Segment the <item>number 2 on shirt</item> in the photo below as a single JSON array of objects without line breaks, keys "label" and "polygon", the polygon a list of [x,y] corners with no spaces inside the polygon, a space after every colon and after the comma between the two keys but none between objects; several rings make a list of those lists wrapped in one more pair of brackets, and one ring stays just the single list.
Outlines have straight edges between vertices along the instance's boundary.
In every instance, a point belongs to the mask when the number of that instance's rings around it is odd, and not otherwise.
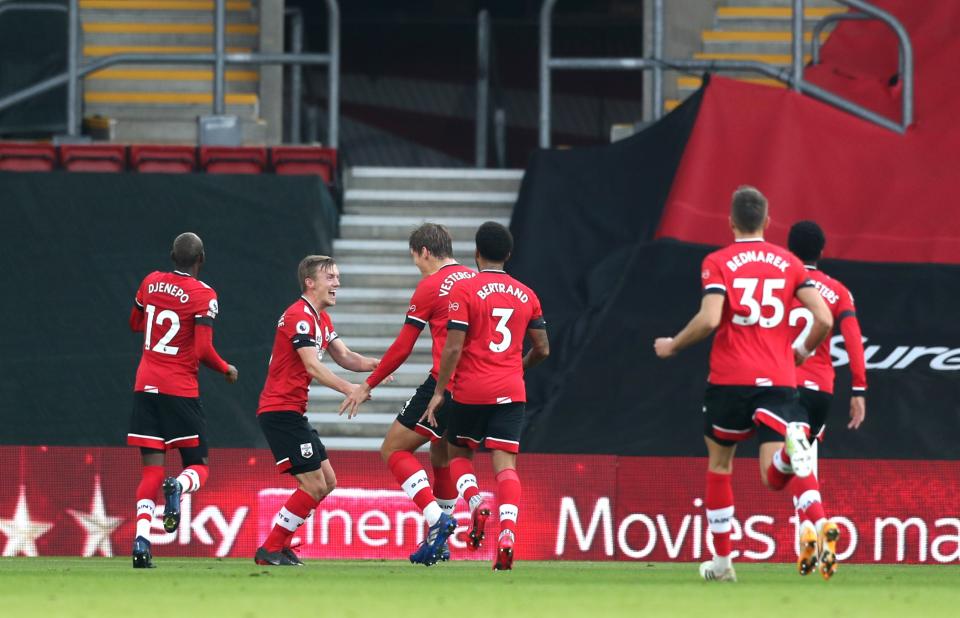
[{"label": "number 2 on shirt", "polygon": [[494,329],[503,336],[501,341],[496,344],[493,340],[489,344],[489,349],[496,353],[501,353],[505,351],[509,348],[512,341],[512,336],[511,332],[507,327],[507,322],[515,310],[511,308],[492,308],[492,315],[500,320]]}]

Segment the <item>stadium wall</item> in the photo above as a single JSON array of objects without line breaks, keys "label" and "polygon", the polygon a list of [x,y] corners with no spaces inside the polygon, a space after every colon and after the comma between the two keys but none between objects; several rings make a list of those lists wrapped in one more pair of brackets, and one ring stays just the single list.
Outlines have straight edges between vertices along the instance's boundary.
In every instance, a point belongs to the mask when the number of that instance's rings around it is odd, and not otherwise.
[{"label": "stadium wall", "polygon": [[124,445],[143,335],[129,331],[128,320],[137,286],[150,271],[173,269],[168,255],[175,235],[192,230],[204,239],[207,259],[199,277],[217,290],[221,312],[215,327],[214,342],[222,357],[240,368],[240,382],[228,386],[221,375],[200,369],[201,390],[214,446],[248,447],[265,446],[253,412],[264,381],[278,315],[300,294],[295,271],[304,254],[330,253],[338,219],[337,208],[319,177],[266,175],[262,176],[0,172],[0,242],[4,263],[0,278],[4,301],[0,306],[0,407],[4,421],[0,444],[33,445]]},{"label": "stadium wall", "polygon": [[[517,555],[520,560],[697,561],[709,556],[711,537],[702,510],[704,458],[538,455],[523,455],[519,468],[524,484]],[[38,555],[106,556],[127,554],[135,529],[134,496],[140,473],[134,449],[90,447],[0,447],[0,523],[5,534],[3,556]],[[825,501],[844,533],[838,553],[843,561],[861,563],[958,563],[960,553],[960,464],[940,462],[828,460],[821,463],[821,486]],[[213,449],[209,482],[199,493],[184,497],[180,530],[168,535],[157,526],[152,536],[155,560],[182,556],[251,558],[292,488],[289,477],[277,475],[269,451],[256,449]],[[405,559],[423,538],[424,523],[414,504],[398,489],[388,469],[374,452],[331,452],[339,485],[298,533],[301,556],[310,559]],[[740,460],[733,479],[738,511],[733,536],[740,561],[792,562],[795,558],[793,512],[787,492],[773,493],[760,487],[755,460]],[[492,560],[492,542],[477,553],[466,551],[463,537],[470,518],[461,501],[456,516],[461,525],[450,542],[454,560]],[[495,488],[488,454],[480,454],[476,467],[481,488]]]}]

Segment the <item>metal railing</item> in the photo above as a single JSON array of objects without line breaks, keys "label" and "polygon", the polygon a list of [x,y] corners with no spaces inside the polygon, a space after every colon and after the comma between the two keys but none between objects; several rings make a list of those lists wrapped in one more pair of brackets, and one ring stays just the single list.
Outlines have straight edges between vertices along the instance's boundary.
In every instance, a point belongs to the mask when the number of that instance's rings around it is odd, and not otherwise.
[{"label": "metal railing", "polygon": [[595,70],[652,71],[652,106],[654,119],[660,119],[664,105],[662,79],[663,70],[726,72],[730,71],[755,72],[783,82],[799,92],[833,105],[859,117],[901,134],[913,123],[913,55],[908,33],[894,16],[862,0],[836,0],[890,25],[898,37],[901,60],[901,78],[903,82],[902,117],[900,124],[803,79],[803,36],[804,0],[793,0],[791,23],[791,44],[792,54],[790,70],[761,62],[746,61],[675,59],[663,57],[664,9],[663,0],[653,0],[652,51],[649,57],[621,57],[601,58],[555,57],[551,55],[552,17],[557,0],[544,0],[540,11],[539,144],[542,149],[550,147],[551,111],[551,72],[558,70]]},{"label": "metal railing", "polygon": [[[482,9],[477,15],[477,68],[475,126],[475,168],[488,168],[490,137],[489,125],[492,117],[493,123],[493,140],[495,165],[500,168],[504,167],[506,158],[506,113],[504,108],[503,95],[497,73],[497,67],[491,18],[488,9]],[[493,92],[491,97],[491,83],[493,87]]]},{"label": "metal railing", "polygon": [[0,111],[66,84],[67,88],[67,134],[74,137],[80,135],[80,120],[82,116],[82,100],[80,96],[80,80],[91,73],[120,63],[137,64],[205,64],[214,66],[212,113],[221,114],[225,111],[225,69],[227,65],[324,65],[328,67],[329,92],[327,144],[335,149],[338,145],[339,113],[340,20],[339,6],[336,0],[325,0],[328,14],[328,52],[323,54],[309,53],[225,53],[225,0],[214,0],[214,53],[182,54],[117,54],[101,57],[81,65],[79,0],[68,0],[68,48],[67,71],[39,82],[0,99]]}]

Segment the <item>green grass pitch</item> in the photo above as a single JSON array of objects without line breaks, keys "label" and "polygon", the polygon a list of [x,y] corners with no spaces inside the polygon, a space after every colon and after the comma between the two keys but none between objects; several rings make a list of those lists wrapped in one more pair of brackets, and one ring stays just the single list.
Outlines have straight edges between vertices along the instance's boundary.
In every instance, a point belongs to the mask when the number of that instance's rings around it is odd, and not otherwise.
[{"label": "green grass pitch", "polygon": [[453,562],[428,568],[395,561],[309,561],[305,568],[269,568],[256,566],[249,560],[156,558],[154,570],[132,570],[128,557],[107,559],[55,558],[0,558],[0,617],[53,617],[67,616],[106,618],[125,616],[200,617],[321,616],[394,618],[402,616],[493,616],[605,618],[609,616],[647,617],[652,616],[711,618],[722,616],[781,618],[810,616],[863,617],[897,616],[908,617],[960,616],[960,566],[929,566],[843,565],[834,580],[825,583],[815,574],[802,579],[788,564],[737,564],[738,584],[706,583],[699,579],[696,564],[654,563],[517,562],[513,572],[492,572],[487,563]]}]

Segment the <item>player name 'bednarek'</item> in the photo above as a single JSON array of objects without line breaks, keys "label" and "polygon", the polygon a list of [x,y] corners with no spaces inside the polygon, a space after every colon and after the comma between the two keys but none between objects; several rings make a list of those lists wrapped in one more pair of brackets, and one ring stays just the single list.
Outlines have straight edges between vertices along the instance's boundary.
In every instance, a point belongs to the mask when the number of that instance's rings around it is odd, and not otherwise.
[{"label": "player name 'bednarek'", "polygon": [[174,284],[168,283],[158,282],[148,284],[148,293],[165,293],[178,298],[181,303],[188,303],[190,296],[182,288]]},{"label": "player name 'bednarek'", "polygon": [[524,303],[528,303],[529,296],[521,289],[508,284],[494,282],[486,284],[477,290],[477,294],[482,300],[493,293],[500,293],[514,296]]},{"label": "player name 'bednarek'", "polygon": [[439,288],[439,296],[442,297],[448,295],[454,284],[458,281],[476,276],[476,273],[471,271],[458,271],[452,273],[445,278]]},{"label": "player name 'bednarek'", "polygon": [[770,264],[778,268],[785,273],[790,264],[779,255],[771,252],[755,251],[742,251],[727,261],[726,266],[734,273],[739,267],[752,262],[758,262]]}]

